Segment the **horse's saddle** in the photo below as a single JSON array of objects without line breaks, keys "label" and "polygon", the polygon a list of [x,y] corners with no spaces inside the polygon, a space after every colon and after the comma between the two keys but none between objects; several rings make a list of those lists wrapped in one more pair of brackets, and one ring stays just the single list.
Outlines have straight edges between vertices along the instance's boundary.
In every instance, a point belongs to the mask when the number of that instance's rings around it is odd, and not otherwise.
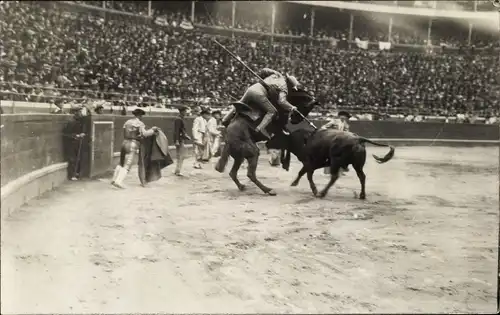
[{"label": "horse's saddle", "polygon": [[[258,110],[253,108],[247,104],[240,101],[236,101],[231,104],[235,107],[237,113],[242,116],[246,118],[250,124],[251,128],[255,128],[257,124],[259,119],[262,118],[263,113]],[[270,125],[265,129],[267,130],[262,130],[256,134],[258,141],[268,140],[272,137],[272,133],[269,132]]]},{"label": "horse's saddle", "polygon": [[248,105],[240,101],[236,101],[231,104],[236,108],[236,112],[239,114],[243,115],[250,119],[250,120],[255,122],[257,120],[261,117],[261,113],[256,110],[252,108]]}]

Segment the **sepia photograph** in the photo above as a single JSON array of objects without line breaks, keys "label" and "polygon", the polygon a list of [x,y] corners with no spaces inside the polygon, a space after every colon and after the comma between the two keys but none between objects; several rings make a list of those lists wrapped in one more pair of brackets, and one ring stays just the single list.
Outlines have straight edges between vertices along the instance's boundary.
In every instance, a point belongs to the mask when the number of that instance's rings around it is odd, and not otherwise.
[{"label": "sepia photograph", "polygon": [[141,1],[0,1],[0,163],[1,199],[0,314],[202,314],[321,314],[438,314],[491,314],[499,312],[500,283],[500,1]]}]

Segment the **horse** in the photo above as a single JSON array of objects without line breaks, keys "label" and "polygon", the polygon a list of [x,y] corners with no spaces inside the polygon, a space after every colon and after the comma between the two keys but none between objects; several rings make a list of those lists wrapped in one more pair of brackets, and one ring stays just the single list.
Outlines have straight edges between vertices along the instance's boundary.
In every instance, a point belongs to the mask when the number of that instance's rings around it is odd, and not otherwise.
[{"label": "horse", "polygon": [[[273,138],[278,137],[283,133],[283,118],[285,114],[278,108],[278,115],[279,119],[270,123],[266,129],[267,133],[273,135],[270,140],[261,133],[255,132],[255,129],[264,117],[251,109],[248,105],[238,102],[232,104],[236,107],[236,114],[230,122],[226,130],[226,139],[223,150],[215,168],[219,172],[223,173],[229,156],[233,158],[234,162],[229,175],[240,191],[245,191],[246,187],[237,179],[237,173],[245,158],[248,162],[247,177],[267,195],[275,196],[276,192],[259,181],[256,175],[256,171],[260,152],[257,142],[266,141],[273,141]],[[299,113],[295,112],[291,113],[290,124],[298,124],[304,119],[318,103],[313,96],[303,89],[291,90],[287,96],[287,100],[296,107]]]}]

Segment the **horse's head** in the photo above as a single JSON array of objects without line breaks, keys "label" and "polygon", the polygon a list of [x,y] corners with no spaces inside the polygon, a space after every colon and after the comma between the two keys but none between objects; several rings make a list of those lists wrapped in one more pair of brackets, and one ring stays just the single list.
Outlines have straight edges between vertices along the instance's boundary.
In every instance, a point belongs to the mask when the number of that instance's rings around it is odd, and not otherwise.
[{"label": "horse's head", "polygon": [[[291,104],[295,106],[300,113],[305,117],[307,117],[314,107],[319,104],[316,100],[313,95],[310,94],[302,88],[298,88],[297,90],[292,90],[288,93],[287,99]],[[290,122],[293,124],[297,124],[303,121],[303,117],[296,112],[291,114]]]}]

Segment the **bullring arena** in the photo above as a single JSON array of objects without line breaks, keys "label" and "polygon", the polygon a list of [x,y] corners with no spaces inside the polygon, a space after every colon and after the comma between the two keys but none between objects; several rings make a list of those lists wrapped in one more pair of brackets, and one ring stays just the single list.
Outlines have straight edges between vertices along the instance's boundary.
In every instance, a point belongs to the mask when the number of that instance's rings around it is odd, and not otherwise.
[{"label": "bullring arena", "polygon": [[[396,157],[387,164],[379,165],[369,156],[365,169],[367,176],[367,201],[356,199],[360,186],[353,171],[340,179],[325,199],[313,198],[305,177],[298,187],[289,187],[301,164],[294,159],[290,172],[271,167],[263,153],[258,170],[259,179],[279,193],[276,197],[265,196],[250,182],[248,191],[239,192],[228,176],[214,171],[212,162],[197,170],[192,169],[184,179],[173,176],[173,165],[164,169],[162,179],[146,188],[140,186],[134,169],[126,180],[127,190],[117,190],[110,187],[108,176],[96,180],[68,183],[14,211],[2,222],[2,313],[137,312],[364,312],[493,312],[496,308],[498,213],[498,146],[477,146],[457,147],[441,146],[438,140],[416,146],[396,146]],[[319,187],[326,183],[327,178],[319,169],[315,177]],[[368,154],[384,154],[384,149],[368,147]],[[245,170],[241,169],[240,177],[245,183]],[[417,124],[407,123],[405,130]]]}]

